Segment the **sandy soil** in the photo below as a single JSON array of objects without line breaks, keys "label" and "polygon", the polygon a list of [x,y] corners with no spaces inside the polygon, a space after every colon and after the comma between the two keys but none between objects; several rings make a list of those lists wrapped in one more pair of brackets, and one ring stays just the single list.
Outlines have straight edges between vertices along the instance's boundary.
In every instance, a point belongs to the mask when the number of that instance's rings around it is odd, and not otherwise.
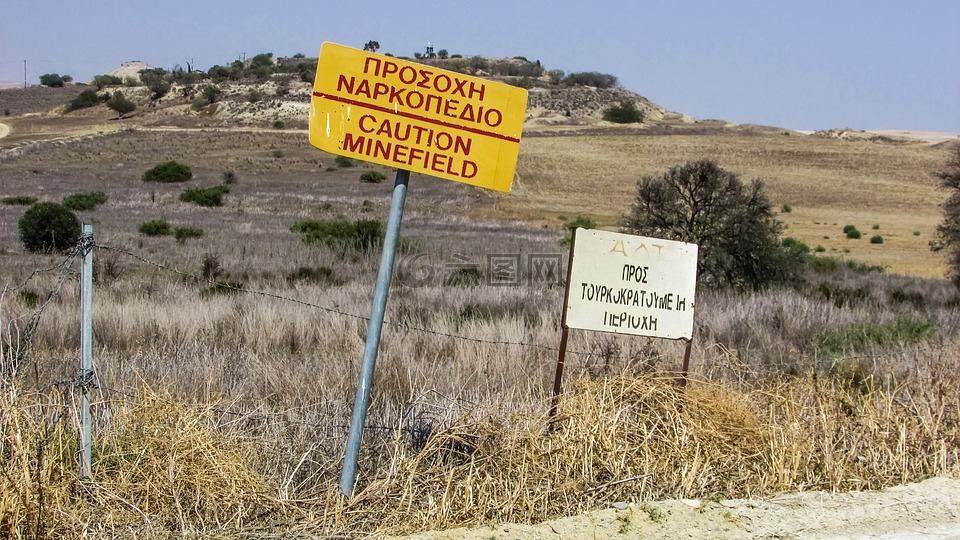
[{"label": "sandy soil", "polygon": [[884,491],[840,493],[806,492],[787,494],[767,499],[703,501],[699,500],[671,500],[640,504],[615,503],[611,508],[535,525],[504,524],[415,534],[404,540],[463,540],[616,539],[663,538],[748,539],[788,538],[905,540],[918,538],[960,540],[960,479],[938,477],[918,483],[895,487]]}]

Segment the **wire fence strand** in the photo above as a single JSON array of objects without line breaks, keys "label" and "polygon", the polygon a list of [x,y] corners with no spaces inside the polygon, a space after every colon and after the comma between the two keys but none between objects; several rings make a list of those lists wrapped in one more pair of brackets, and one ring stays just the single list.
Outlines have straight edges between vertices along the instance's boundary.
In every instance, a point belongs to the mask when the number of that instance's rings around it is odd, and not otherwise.
[{"label": "wire fence strand", "polygon": [[[114,246],[96,243],[97,248],[121,254],[132,258],[161,270],[171,272],[182,278],[198,282],[202,282],[225,289],[287,302],[341,316],[369,322],[370,317],[347,312],[333,308],[269,292],[254,289],[199,276],[183,271],[164,263],[151,260],[125,249]],[[466,336],[434,330],[427,328],[393,321],[386,319],[383,324],[396,328],[434,336],[487,345],[521,347],[559,353],[558,347],[526,342],[488,339]],[[597,356],[594,352],[568,350],[566,354],[571,354],[583,356]]]}]

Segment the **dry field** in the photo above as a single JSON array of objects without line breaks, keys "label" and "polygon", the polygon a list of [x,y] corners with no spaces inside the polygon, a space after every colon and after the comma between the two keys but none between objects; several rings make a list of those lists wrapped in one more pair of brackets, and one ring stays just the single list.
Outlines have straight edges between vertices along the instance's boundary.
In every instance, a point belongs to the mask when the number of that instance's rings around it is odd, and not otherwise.
[{"label": "dry field", "polygon": [[[501,522],[537,522],[626,501],[638,505],[665,497],[712,501],[801,490],[876,489],[960,472],[960,310],[939,258],[927,249],[944,197],[931,174],[946,163],[947,148],[914,142],[850,141],[742,128],[658,127],[647,129],[539,128],[524,135],[515,192],[503,195],[416,175],[411,181],[402,233],[409,241],[399,259],[378,363],[356,497],[344,501],[336,491],[379,252],[303,243],[289,227],[302,218],[385,219],[391,187],[358,181],[371,166],[344,168],[308,144],[304,130],[231,127],[191,115],[167,123],[147,114],[118,124],[100,109],[75,116],[12,116],[0,152],[30,144],[26,152],[0,161],[0,196],[29,195],[54,202],[76,192],[103,191],[110,200],[79,217],[95,225],[95,435],[93,483],[77,484],[76,374],[79,337],[77,261],[64,255],[26,255],[16,237],[23,206],[0,205],[0,354],[4,378],[0,400],[0,534],[11,536],[145,537],[226,535],[255,537],[388,534]],[[683,344],[572,331],[566,385],[556,429],[546,430],[563,287],[531,272],[532,259],[564,260],[561,219],[587,214],[611,229],[629,207],[638,178],[704,156],[747,179],[762,177],[792,236],[826,250],[822,255],[886,266],[884,274],[842,267],[789,289],[746,295],[700,291],[690,381],[685,391],[676,377]],[[203,208],[177,200],[184,187],[219,185],[228,171],[237,176],[221,208]],[[142,171],[169,158],[189,164],[195,176],[187,185],[142,183]],[[203,238],[144,237],[138,224],[157,218],[204,229]],[[517,285],[492,285],[488,255],[515,255],[520,264]],[[861,241],[842,238],[846,223],[865,233]]]}]

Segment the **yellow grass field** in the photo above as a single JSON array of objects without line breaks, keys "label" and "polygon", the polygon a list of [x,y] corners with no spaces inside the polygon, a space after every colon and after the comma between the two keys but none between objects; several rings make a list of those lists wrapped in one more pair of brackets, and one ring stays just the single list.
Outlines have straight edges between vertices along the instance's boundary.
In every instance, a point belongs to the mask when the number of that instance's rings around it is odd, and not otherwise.
[{"label": "yellow grass field", "polygon": [[[942,278],[946,269],[942,256],[930,251],[929,242],[942,215],[939,206],[946,196],[932,174],[945,166],[949,148],[920,142],[896,143],[849,141],[802,135],[743,135],[739,134],[646,136],[639,130],[635,134],[551,136],[533,132],[523,140],[514,192],[498,197],[492,214],[555,224],[558,216],[589,215],[605,228],[616,227],[619,217],[630,209],[639,179],[645,175],[656,175],[687,161],[709,157],[744,180],[763,179],[769,198],[778,210],[789,204],[790,213],[781,211],[780,218],[788,227],[786,233],[814,247],[823,246],[828,254],[887,267],[891,272],[926,277]],[[842,227],[852,224],[864,234],[860,240],[847,240]],[[882,235],[883,244],[870,244],[871,236]]]}]

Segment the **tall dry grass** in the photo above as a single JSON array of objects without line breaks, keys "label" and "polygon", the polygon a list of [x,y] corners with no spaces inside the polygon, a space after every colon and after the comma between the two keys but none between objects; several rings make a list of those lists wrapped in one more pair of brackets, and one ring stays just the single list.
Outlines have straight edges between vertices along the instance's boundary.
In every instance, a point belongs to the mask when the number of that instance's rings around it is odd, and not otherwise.
[{"label": "tall dry grass", "polygon": [[[290,259],[258,260],[258,272],[239,271],[251,255],[239,247],[219,255],[225,280],[242,276],[242,291],[205,296],[199,261],[205,248],[185,249],[162,267],[142,260],[158,256],[147,249],[97,250],[94,258],[111,261],[112,269],[98,266],[94,316],[96,389],[93,479],[87,484],[78,481],[77,404],[71,382],[78,363],[78,288],[70,279],[48,303],[34,335],[28,364],[5,385],[2,406],[3,499],[0,523],[10,536],[60,536],[92,531],[109,536],[297,531],[307,534],[403,531],[506,520],[532,521],[567,514],[615,501],[672,497],[759,496],[795,489],[868,489],[958,472],[960,440],[960,361],[956,354],[960,321],[948,283],[845,270],[813,275],[798,288],[741,296],[703,291],[698,299],[692,378],[684,392],[677,381],[681,343],[572,331],[565,392],[553,431],[546,428],[562,290],[548,284],[502,287],[444,285],[449,269],[432,249],[462,253],[500,252],[504,245],[429,243],[436,260],[429,279],[394,284],[363,446],[357,494],[350,501],[339,498],[337,485],[365,332],[376,254],[337,254],[291,242],[283,244],[293,260],[321,262],[346,279],[339,285],[286,282]],[[865,320],[884,330],[904,316],[930,322],[932,332],[838,350],[825,348],[823,330],[853,328]],[[4,354],[24,345],[14,323],[32,314],[29,295],[7,293],[0,308],[5,330]],[[518,229],[509,248],[528,253],[550,252],[556,237]],[[43,274],[28,281],[27,289],[41,291],[57,285],[56,276]]]},{"label": "tall dry grass", "polygon": [[[957,471],[960,324],[955,293],[946,282],[841,269],[811,276],[793,288],[742,296],[702,291],[698,298],[691,381],[684,393],[676,383],[682,343],[571,331],[565,386],[555,430],[546,429],[563,288],[521,277],[521,286],[454,285],[446,280],[464,263],[475,263],[485,279],[487,254],[565,255],[554,213],[626,207],[636,176],[675,163],[673,156],[702,157],[721,150],[739,173],[759,174],[800,163],[782,173],[797,182],[770,187],[804,213],[790,186],[809,186],[810,163],[831,181],[881,165],[883,187],[900,183],[909,168],[923,172],[905,196],[907,212],[928,218],[935,205],[924,171],[939,164],[940,150],[909,146],[890,152],[833,141],[806,145],[783,137],[764,150],[752,136],[725,140],[598,138],[564,161],[555,157],[582,137],[536,141],[522,163],[516,198],[540,219],[549,205],[547,229],[463,216],[517,214],[511,202],[457,184],[414,178],[402,232],[414,246],[398,259],[364,439],[357,493],[350,501],[338,497],[337,487],[379,255],[306,246],[288,229],[298,218],[385,217],[388,190],[357,182],[358,170],[335,170],[298,135],[133,132],[55,146],[4,164],[4,189],[56,199],[75,191],[104,190],[111,198],[103,208],[82,218],[97,221],[95,261],[94,322],[94,463],[91,483],[78,481],[77,392],[72,386],[79,361],[79,291],[75,275],[32,271],[56,266],[62,258],[0,251],[4,292],[0,297],[0,359],[24,358],[15,376],[5,372],[0,403],[0,531],[11,537],[262,535],[328,535],[421,529],[501,520],[534,521],[617,501],[669,497],[759,496],[787,490],[874,488]],[[199,184],[213,184],[228,168],[239,172],[224,209],[205,209],[177,203],[178,186],[144,186],[141,171],[173,155],[192,164]],[[160,217],[205,229],[205,237],[184,243],[137,235],[138,223]],[[19,208],[0,206],[0,239],[14,247]],[[626,164],[625,181],[586,174],[607,169],[608,160]],[[326,281],[288,279],[302,267],[328,270]],[[207,277],[239,287],[213,290]],[[39,325],[24,332],[43,301]]]}]

